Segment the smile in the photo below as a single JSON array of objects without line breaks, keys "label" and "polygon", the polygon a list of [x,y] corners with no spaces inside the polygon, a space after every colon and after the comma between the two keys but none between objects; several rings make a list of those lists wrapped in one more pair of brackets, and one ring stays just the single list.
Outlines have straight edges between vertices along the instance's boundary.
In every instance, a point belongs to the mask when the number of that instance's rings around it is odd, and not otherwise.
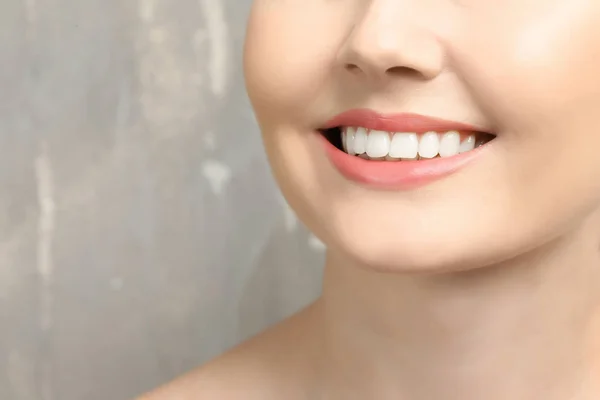
[{"label": "smile", "polygon": [[469,125],[412,114],[381,115],[369,110],[353,110],[336,117],[330,121],[319,131],[328,156],[333,165],[347,178],[360,183],[390,189],[409,189],[447,176],[474,160],[496,136]]}]

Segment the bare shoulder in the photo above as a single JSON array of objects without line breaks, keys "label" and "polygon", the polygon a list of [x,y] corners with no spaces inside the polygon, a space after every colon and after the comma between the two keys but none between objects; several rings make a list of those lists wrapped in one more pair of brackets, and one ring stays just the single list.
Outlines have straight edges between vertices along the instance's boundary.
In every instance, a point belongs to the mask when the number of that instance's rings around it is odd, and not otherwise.
[{"label": "bare shoulder", "polygon": [[306,384],[313,374],[315,357],[319,353],[311,336],[310,310],[307,309],[231,350],[222,356],[160,388],[136,400],[195,400],[200,399],[213,400],[260,400],[305,398]]}]

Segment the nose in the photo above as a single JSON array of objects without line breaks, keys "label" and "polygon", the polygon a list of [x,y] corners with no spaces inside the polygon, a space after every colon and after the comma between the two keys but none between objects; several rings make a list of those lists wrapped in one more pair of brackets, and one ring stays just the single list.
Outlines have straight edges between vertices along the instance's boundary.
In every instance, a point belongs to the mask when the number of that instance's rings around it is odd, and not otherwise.
[{"label": "nose", "polygon": [[418,22],[424,21],[425,15],[420,18],[413,12],[399,7],[400,2],[372,1],[343,43],[338,58],[339,63],[348,73],[375,81],[384,81],[393,77],[410,75],[427,80],[432,79],[440,74],[444,66],[444,49],[436,34]]}]

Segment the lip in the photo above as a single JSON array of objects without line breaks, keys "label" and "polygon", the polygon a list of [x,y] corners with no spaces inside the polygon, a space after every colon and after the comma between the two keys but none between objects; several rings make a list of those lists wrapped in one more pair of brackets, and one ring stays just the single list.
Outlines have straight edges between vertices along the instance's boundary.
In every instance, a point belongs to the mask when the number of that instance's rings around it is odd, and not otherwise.
[{"label": "lip", "polygon": [[[352,156],[337,148],[332,144],[321,134],[317,132],[326,154],[332,165],[347,179],[368,186],[380,189],[395,190],[411,190],[431,183],[449,176],[477,160],[489,149],[489,143],[473,150],[450,157],[427,159],[412,161],[382,161],[366,160],[356,156]],[[379,130],[391,132],[410,132],[423,133],[429,131],[443,132],[453,130],[475,132],[483,132],[476,127],[471,125],[413,114],[382,115],[370,110],[350,110],[335,117],[324,125],[324,129],[347,126],[363,127],[372,130]]]},{"label": "lip", "polygon": [[429,131],[435,131],[444,132],[453,130],[475,132],[484,132],[486,131],[473,125],[410,113],[390,114],[380,114],[372,110],[366,109],[355,109],[339,114],[327,122],[322,128],[327,129],[344,126],[359,127],[363,127],[372,130],[378,130],[392,132],[408,132],[423,133]]}]

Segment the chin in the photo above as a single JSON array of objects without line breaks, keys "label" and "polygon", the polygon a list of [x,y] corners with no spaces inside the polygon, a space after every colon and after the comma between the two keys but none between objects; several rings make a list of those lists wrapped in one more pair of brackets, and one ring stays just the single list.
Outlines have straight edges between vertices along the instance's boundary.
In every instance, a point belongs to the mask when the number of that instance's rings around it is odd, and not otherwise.
[{"label": "chin", "polygon": [[[359,226],[351,224],[344,223],[335,225],[334,229],[329,229],[322,239],[327,245],[332,255],[350,265],[355,265],[366,270],[383,273],[434,274],[471,270],[496,264],[515,257],[525,250],[522,242],[519,247],[505,242],[487,242],[485,233],[478,234],[465,225],[448,236],[448,229],[434,227],[427,229],[398,229],[383,225]],[[471,240],[478,236],[480,240]]]},{"label": "chin", "polygon": [[359,245],[352,243],[339,244],[332,246],[330,251],[334,251],[336,258],[344,260],[365,270],[380,273],[409,274],[440,274],[473,270],[491,265],[504,258],[500,255],[482,254],[475,254],[465,246],[457,246],[453,248],[437,246],[438,251],[432,251],[432,247],[425,245],[406,247],[397,244],[393,246],[384,246],[380,243],[363,243]]},{"label": "chin", "polygon": [[568,238],[584,219],[588,212],[551,219],[541,206],[539,213],[528,207],[526,211],[512,207],[503,207],[498,203],[491,202],[483,206],[480,201],[468,200],[481,198],[470,193],[451,199],[440,186],[438,193],[433,189],[427,193],[434,197],[429,201],[412,202],[416,194],[384,194],[363,189],[367,194],[361,198],[356,192],[349,200],[345,196],[337,197],[330,192],[331,207],[313,205],[311,214],[306,214],[304,220],[317,234],[327,246],[331,257],[338,260],[339,264],[379,273],[418,274],[442,274],[516,265],[544,254],[560,242],[568,243]]}]

